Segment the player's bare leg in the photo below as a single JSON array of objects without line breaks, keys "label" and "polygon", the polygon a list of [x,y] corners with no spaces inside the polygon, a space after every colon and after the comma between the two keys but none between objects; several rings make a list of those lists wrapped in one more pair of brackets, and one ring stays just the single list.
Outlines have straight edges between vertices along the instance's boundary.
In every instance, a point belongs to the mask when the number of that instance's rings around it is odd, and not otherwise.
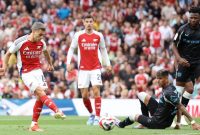
[{"label": "player's bare leg", "polygon": [[82,96],[84,105],[90,114],[90,116],[87,121],[86,124],[89,125],[93,125],[95,116],[93,113],[93,108],[92,110],[91,102],[89,98],[89,95],[88,88],[82,88],[81,91]]}]

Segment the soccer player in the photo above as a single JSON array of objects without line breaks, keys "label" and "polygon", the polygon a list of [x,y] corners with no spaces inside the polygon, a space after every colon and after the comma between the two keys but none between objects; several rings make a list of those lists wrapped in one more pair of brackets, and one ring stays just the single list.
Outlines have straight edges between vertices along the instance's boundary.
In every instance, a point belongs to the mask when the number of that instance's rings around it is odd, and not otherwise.
[{"label": "soccer player", "polygon": [[148,108],[152,116],[153,117],[147,117],[143,115],[137,114],[130,116],[124,120],[116,123],[118,127],[123,128],[134,123],[136,121],[140,123],[146,127],[152,129],[164,129],[168,127],[172,124],[174,118],[178,110],[182,111],[183,115],[185,115],[189,120],[192,126],[193,131],[194,130],[200,130],[200,125],[195,122],[184,106],[180,102],[179,94],[176,90],[176,89],[173,85],[169,83],[168,75],[169,75],[168,71],[164,70],[159,70],[157,73],[157,77],[159,85],[163,88],[162,93],[162,95],[158,102],[153,98],[145,93],[140,98]]},{"label": "soccer player", "polygon": [[[103,61],[106,65],[106,67],[107,71],[111,71],[111,67],[110,62],[102,33],[98,32],[93,29],[94,20],[92,16],[90,14],[83,16],[83,23],[85,27],[85,29],[75,33],[67,55],[67,69],[69,73],[71,70],[70,64],[73,54],[75,48],[78,48],[78,69],[79,67],[78,76],[78,87],[81,91],[83,102],[90,114],[90,116],[87,122],[87,125],[98,125],[100,115],[101,107],[100,87],[102,84],[101,73],[101,69],[102,67],[100,61],[100,56],[102,56]],[[92,87],[94,95],[96,116],[94,114],[90,99],[89,98],[89,94],[88,90],[90,82],[91,82]]]},{"label": "soccer player", "polygon": [[[181,27],[180,27],[178,31],[175,35],[174,40],[173,50],[177,63],[178,63],[176,75],[176,88],[179,93],[182,97],[182,104],[186,107],[192,95],[194,87],[193,86],[195,79],[199,81],[200,79],[200,28],[200,24],[199,26],[200,20],[200,7],[192,7],[189,11],[189,22]],[[179,122],[176,123],[179,124]]]},{"label": "soccer player", "polygon": [[30,127],[29,130],[32,131],[43,131],[38,125],[38,121],[43,105],[45,105],[55,112],[55,118],[58,119],[64,119],[65,115],[61,112],[52,100],[47,96],[45,92],[48,88],[46,83],[45,78],[41,69],[41,64],[39,58],[43,52],[49,64],[49,71],[53,71],[54,69],[51,59],[46,47],[46,44],[43,39],[42,39],[45,34],[45,27],[43,23],[39,22],[35,22],[31,27],[32,31],[29,35],[22,36],[15,40],[13,44],[9,49],[5,55],[5,57],[3,63],[3,67],[0,71],[3,71],[0,74],[3,75],[3,74],[7,69],[8,65],[8,61],[11,55],[16,53],[17,55],[17,64],[20,75],[22,79],[25,84],[29,89],[37,98],[33,110],[32,122]]}]

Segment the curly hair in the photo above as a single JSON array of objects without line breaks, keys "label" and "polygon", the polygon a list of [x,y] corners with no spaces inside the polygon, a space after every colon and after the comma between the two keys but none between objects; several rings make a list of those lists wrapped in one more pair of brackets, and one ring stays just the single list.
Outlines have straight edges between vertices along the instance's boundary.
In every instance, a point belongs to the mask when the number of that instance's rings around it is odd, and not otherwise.
[{"label": "curly hair", "polygon": [[200,7],[191,7],[189,11],[189,13],[196,13],[200,14]]}]

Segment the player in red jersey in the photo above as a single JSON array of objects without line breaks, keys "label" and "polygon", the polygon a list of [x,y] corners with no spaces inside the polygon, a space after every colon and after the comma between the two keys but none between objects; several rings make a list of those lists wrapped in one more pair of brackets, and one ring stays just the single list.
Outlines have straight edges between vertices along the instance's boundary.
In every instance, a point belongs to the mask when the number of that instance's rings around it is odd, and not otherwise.
[{"label": "player in red jersey", "polygon": [[[106,69],[111,72],[111,67],[110,62],[105,45],[105,42],[102,33],[93,30],[94,18],[90,15],[86,15],[83,19],[83,23],[85,27],[85,29],[75,33],[67,55],[67,69],[69,73],[71,70],[70,63],[73,56],[74,49],[78,47],[78,66],[79,70],[78,77],[78,88],[81,89],[82,96],[83,100],[83,102],[85,106],[91,115],[90,116],[87,122],[88,125],[98,125],[100,115],[101,107],[100,86],[102,85],[101,72],[101,67],[102,69],[100,56],[102,55],[103,60],[106,65]],[[90,82],[91,82],[95,100],[95,105],[96,117],[94,114],[89,97],[88,87],[89,87]]]},{"label": "player in red jersey", "polygon": [[3,75],[7,69],[8,65],[8,61],[11,55],[17,53],[17,64],[20,75],[22,79],[25,84],[30,90],[30,91],[36,95],[37,99],[34,106],[33,111],[32,121],[31,125],[29,129],[31,131],[44,131],[38,127],[38,121],[43,105],[45,105],[55,112],[55,118],[60,119],[64,119],[65,115],[61,112],[52,100],[47,96],[45,92],[48,88],[46,83],[45,78],[41,69],[40,59],[39,58],[42,53],[44,53],[45,57],[46,57],[49,64],[49,71],[53,71],[54,69],[51,59],[46,47],[46,44],[43,39],[42,39],[45,34],[45,27],[43,23],[39,22],[35,22],[32,26],[32,31],[30,35],[26,35],[19,38],[15,40],[13,45],[10,47],[5,56],[3,63],[3,67],[0,71],[0,75]]}]

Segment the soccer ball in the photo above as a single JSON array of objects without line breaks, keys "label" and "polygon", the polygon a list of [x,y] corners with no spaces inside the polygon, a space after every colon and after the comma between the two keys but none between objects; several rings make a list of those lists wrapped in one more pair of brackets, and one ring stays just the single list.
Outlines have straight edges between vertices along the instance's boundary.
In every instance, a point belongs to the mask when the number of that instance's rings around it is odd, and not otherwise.
[{"label": "soccer ball", "polygon": [[113,117],[109,116],[104,116],[100,118],[99,125],[103,130],[108,131],[113,129],[115,125],[115,119]]}]

